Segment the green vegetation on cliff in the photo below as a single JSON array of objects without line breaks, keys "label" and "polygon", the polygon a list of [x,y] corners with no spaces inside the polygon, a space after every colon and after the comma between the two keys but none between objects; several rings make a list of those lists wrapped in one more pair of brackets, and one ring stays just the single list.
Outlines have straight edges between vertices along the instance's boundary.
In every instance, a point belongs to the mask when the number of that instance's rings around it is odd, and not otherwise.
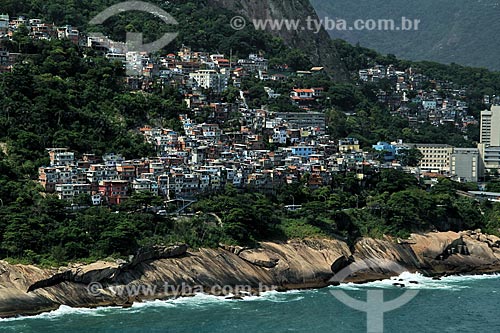
[{"label": "green vegetation on cliff", "polygon": [[94,16],[112,5],[123,2],[119,0],[91,0],[75,1],[57,0],[49,2],[37,0],[22,0],[20,1],[7,1],[2,7],[2,11],[12,15],[24,15],[30,18],[39,18],[47,22],[52,22],[58,25],[71,25],[85,31],[100,32],[114,40],[125,41],[125,32],[142,32],[146,42],[151,42],[162,36],[165,32],[174,31],[180,34],[173,42],[166,46],[164,52],[177,51],[182,45],[186,45],[197,51],[207,51],[242,57],[246,57],[251,53],[262,53],[273,63],[279,64],[288,63],[292,68],[299,69],[309,68],[310,63],[305,54],[304,50],[292,49],[286,46],[282,38],[276,37],[262,31],[257,31],[250,25],[238,31],[234,30],[229,23],[235,13],[224,8],[213,5],[208,0],[198,1],[184,1],[180,0],[170,1],[151,0],[147,2],[157,5],[173,16],[179,24],[169,26],[153,15],[135,11],[125,12],[111,17],[101,26],[93,26],[88,23]]},{"label": "green vegetation on cliff", "polygon": [[[387,169],[380,172],[374,172],[366,180],[358,181],[355,173],[348,173],[335,176],[330,186],[312,190],[304,185],[305,177],[302,182],[280,188],[273,194],[239,193],[231,187],[227,188],[224,193],[200,200],[193,209],[201,212],[217,214],[220,218],[227,237],[238,243],[246,243],[265,239],[269,240],[310,237],[342,237],[352,242],[358,237],[365,236],[380,237],[384,234],[405,237],[412,232],[435,230],[446,231],[450,230],[457,231],[469,229],[482,228],[497,235],[500,224],[495,208],[487,218],[481,214],[482,208],[489,211],[491,207],[457,195],[457,189],[466,190],[465,186],[446,180],[441,181],[430,189],[420,185],[415,177],[393,169]],[[299,210],[289,211],[285,207],[293,204],[302,206]],[[206,222],[212,220],[211,215],[199,215],[198,219],[204,216]]]}]

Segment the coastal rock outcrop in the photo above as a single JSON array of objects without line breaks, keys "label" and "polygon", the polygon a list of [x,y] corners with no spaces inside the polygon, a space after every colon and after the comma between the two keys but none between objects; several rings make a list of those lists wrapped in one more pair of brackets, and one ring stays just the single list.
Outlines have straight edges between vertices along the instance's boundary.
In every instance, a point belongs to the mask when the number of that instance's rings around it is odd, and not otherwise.
[{"label": "coastal rock outcrop", "polygon": [[273,268],[278,264],[279,258],[277,258],[270,252],[263,249],[256,249],[254,250],[246,250],[242,251],[237,255],[241,258],[257,266],[267,268]]},{"label": "coastal rock outcrop", "polygon": [[[130,263],[100,262],[88,265],[77,265],[64,269],[41,269],[34,266],[11,265],[1,261],[0,272],[5,272],[0,275],[0,316],[9,316],[19,314],[31,314],[56,308],[62,304],[71,306],[90,307],[105,305],[122,305],[132,301],[170,297],[173,289],[177,296],[190,294],[192,288],[201,286],[207,292],[215,293],[213,286],[227,286],[244,285],[257,289],[261,286],[276,289],[309,288],[328,285],[328,279],[332,276],[331,265],[339,258],[350,254],[349,248],[344,242],[333,240],[303,240],[284,243],[262,243],[260,249],[242,250],[239,255],[224,249],[202,249],[191,252],[184,252],[185,246],[171,251],[153,251],[155,256],[145,255],[136,256]],[[131,286],[154,286],[155,293],[147,294],[138,289],[131,295],[129,291],[125,294],[116,292],[116,287]],[[170,257],[161,259],[155,258],[159,253]],[[185,290],[178,290],[177,286],[186,286]]]},{"label": "coastal rock outcrop", "polygon": [[244,250],[249,249],[248,247],[244,247],[235,245],[219,244],[219,247],[237,255],[238,255]]},{"label": "coastal rock outcrop", "polygon": [[410,239],[414,241],[411,246],[415,253],[425,260],[430,260],[447,258],[452,254],[458,253],[458,246],[463,246],[464,243],[460,234],[451,231],[449,232],[432,233],[422,234],[413,234]]},{"label": "coastal rock outcrop", "polygon": [[349,270],[354,273],[343,281],[356,282],[363,282],[386,278],[386,277],[399,274],[401,270],[405,269],[413,272],[419,270],[426,269],[425,264],[421,257],[417,256],[409,243],[399,243],[390,238],[380,239],[362,238],[355,243],[353,250],[353,254],[354,262],[349,266]]},{"label": "coastal rock outcrop", "polygon": [[130,261],[122,263],[100,261],[86,265],[77,264],[67,269],[53,275],[48,278],[37,281],[28,287],[27,291],[30,292],[39,289],[57,285],[63,282],[71,282],[84,284],[88,284],[93,282],[112,281],[120,272],[132,269],[136,266],[143,262],[154,260],[178,257],[186,254],[188,248],[188,244],[177,244],[170,246],[154,246],[146,248],[141,248],[136,255],[130,257]]},{"label": "coastal rock outcrop", "polygon": [[[87,265],[80,264],[58,269],[44,269],[30,265],[12,265],[0,260],[0,317],[22,314],[34,314],[54,309],[62,304],[78,307],[92,307],[110,305],[128,306],[135,301],[190,295],[200,291],[227,296],[230,291],[224,291],[223,286],[247,286],[258,292],[261,288],[283,290],[323,287],[332,284],[332,277],[346,268],[353,273],[346,281],[362,282],[384,278],[399,273],[380,264],[387,261],[395,263],[409,271],[419,271],[431,276],[452,273],[475,273],[500,271],[500,250],[497,246],[499,239],[493,236],[475,233],[437,233],[415,234],[407,240],[361,238],[351,248],[344,241],[328,239],[316,239],[296,240],[280,243],[264,242],[254,249],[225,246],[215,249],[201,249],[189,252],[187,245],[180,244],[169,247],[155,247],[142,250],[127,263],[101,261]],[[238,293],[231,294],[240,298]]]},{"label": "coastal rock outcrop", "polygon": [[179,257],[187,253],[188,248],[188,244],[177,244],[170,246],[154,246],[147,248],[141,248],[136,255],[131,258],[130,263],[126,266],[133,267],[144,261],[162,259],[168,258]]},{"label": "coastal rock outcrop", "polygon": [[[478,237],[473,237],[467,233],[444,232],[412,235],[413,242],[412,247],[417,256],[421,257],[427,267],[432,268],[428,271],[435,275],[477,272],[493,272],[499,270],[500,258],[495,252],[485,237],[482,242]],[[489,239],[493,239],[496,237],[491,235]]]}]

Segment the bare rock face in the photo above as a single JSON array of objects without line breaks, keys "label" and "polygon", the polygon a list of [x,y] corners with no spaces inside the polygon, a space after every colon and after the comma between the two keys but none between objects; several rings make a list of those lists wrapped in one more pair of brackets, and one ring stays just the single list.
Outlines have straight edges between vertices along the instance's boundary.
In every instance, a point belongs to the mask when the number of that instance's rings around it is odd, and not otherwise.
[{"label": "bare rock face", "polygon": [[156,246],[140,249],[136,255],[131,258],[130,262],[121,264],[114,262],[108,262],[100,261],[86,265],[74,265],[71,268],[53,275],[46,279],[39,280],[29,286],[27,290],[29,292],[34,291],[41,288],[45,288],[57,285],[64,282],[72,282],[86,284],[111,280],[117,277],[120,272],[124,270],[129,270],[142,263],[148,261],[169,258],[178,257],[186,254],[188,248],[188,244],[179,244],[170,246]]},{"label": "bare rock face", "polygon": [[418,268],[424,264],[420,257],[413,250],[412,245],[405,243],[399,243],[390,238],[381,240],[368,238],[363,238],[355,244],[354,253],[354,258],[367,259],[376,259],[393,261],[404,266],[408,266]]},{"label": "bare rock face", "polygon": [[219,244],[219,247],[237,255],[238,255],[244,250],[248,249],[247,247],[237,246],[235,245]]},{"label": "bare rock face", "polygon": [[[284,244],[262,243],[260,249],[242,250],[238,255],[223,249],[201,249],[195,252],[185,252],[185,246],[161,250],[156,248],[154,256],[169,256],[162,259],[153,259],[148,251],[144,252],[129,264],[118,264],[114,262],[99,262],[88,265],[76,265],[66,269],[46,270],[31,266],[0,264],[0,316],[7,316],[19,314],[32,314],[57,308],[61,304],[78,307],[128,304],[134,301],[162,298],[172,296],[166,292],[171,288],[183,285],[194,286],[202,286],[204,291],[213,292],[210,287],[245,285],[256,289],[262,286],[270,289],[277,288],[287,289],[320,287],[328,285],[328,281],[332,274],[331,265],[340,258],[350,255],[349,247],[344,242],[333,240],[305,240],[303,241],[291,241]],[[131,285],[155,286],[156,293],[127,295],[113,293],[114,288]],[[92,284],[100,287],[96,289],[89,289]]]},{"label": "bare rock face", "polygon": [[331,267],[331,271],[335,274],[339,272],[350,265],[350,264],[354,262],[354,258],[351,256],[341,256],[335,260],[332,264]]},{"label": "bare rock face", "polygon": [[332,264],[337,261],[340,257],[348,257],[351,253],[346,243],[336,240],[324,240],[309,239],[298,241],[290,241],[285,244],[279,244],[267,242],[260,245],[262,248],[273,253],[279,260],[276,266],[270,270],[274,283],[284,289],[298,289],[318,287],[323,287],[329,285],[329,281],[333,275],[332,268]]},{"label": "bare rock face", "polygon": [[468,251],[470,256],[488,263],[494,262],[500,260],[500,238],[493,235],[480,234],[472,235],[461,233],[465,244],[467,245]]},{"label": "bare rock face", "polygon": [[417,256],[409,244],[398,242],[390,238],[381,240],[368,238],[362,238],[355,243],[353,254],[354,262],[348,268],[355,273],[350,276],[344,281],[357,282],[370,281],[384,278],[390,276],[399,275],[398,268],[402,269],[405,268],[410,271],[424,270],[427,267],[421,257]]},{"label": "bare rock face", "polygon": [[101,261],[100,261],[86,265],[75,265],[71,268],[55,274],[46,279],[39,280],[29,286],[27,290],[28,293],[41,288],[45,288],[57,285],[64,282],[73,282],[87,284],[94,282],[98,282],[113,277],[118,270],[119,265],[115,263]]},{"label": "bare rock face", "polygon": [[[439,259],[440,256],[447,256],[454,253],[451,252],[457,253],[458,249],[452,246],[454,243],[456,246],[464,244],[459,233],[451,232],[430,233],[424,234],[412,234],[411,239],[416,243],[411,245],[416,254],[420,256],[425,259]],[[450,253],[447,252],[450,250]],[[455,248],[455,250],[451,249]]]},{"label": "bare rock face", "polygon": [[92,282],[96,282],[101,281],[105,279],[110,278],[116,273],[119,267],[119,264],[112,262],[98,261],[98,262],[85,265],[78,266],[70,270],[71,274],[68,280],[79,283],[88,284]]},{"label": "bare rock face", "polygon": [[0,312],[1,316],[13,316],[20,313],[25,314],[34,314],[55,309],[59,306],[55,304],[49,299],[34,293],[25,293],[31,283],[45,278],[57,272],[56,270],[44,270],[34,266],[22,265],[12,265],[0,260]]},{"label": "bare rock face", "polygon": [[416,242],[412,246],[414,251],[428,266],[432,267],[432,271],[437,274],[450,273],[489,272],[497,271],[500,267],[499,254],[495,252],[493,246],[496,241],[496,236],[480,237],[480,231],[470,231],[461,233],[449,232],[431,233],[420,235],[412,235],[412,239]]},{"label": "bare rock face", "polygon": [[257,266],[267,268],[273,268],[278,264],[279,258],[275,257],[272,252],[261,249],[255,249],[253,250],[246,250],[239,252],[238,256],[248,262]]},{"label": "bare rock face", "polygon": [[[322,28],[319,32],[299,29],[298,31],[284,29],[276,30],[268,30],[268,32],[283,39],[288,46],[302,50],[308,55],[312,63],[317,66],[324,66],[328,73],[337,81],[347,81],[349,74],[341,58],[336,49],[331,42],[331,36]],[[318,16],[308,0],[261,0],[257,1],[253,0],[209,0],[208,5],[216,7],[222,7],[244,16],[250,19],[290,19],[301,20],[302,24],[308,17],[315,19],[319,22]]]},{"label": "bare rock face", "polygon": [[480,230],[475,230],[477,231],[465,231],[460,233],[465,237],[485,243],[487,243],[490,248],[500,248],[500,238],[496,236],[492,235],[483,234]]},{"label": "bare rock face", "polygon": [[187,252],[188,246],[187,244],[176,244],[178,245],[166,246],[154,246],[150,248],[144,248],[140,249],[136,255],[130,260],[129,267],[133,267],[144,261],[177,257],[184,255]]}]

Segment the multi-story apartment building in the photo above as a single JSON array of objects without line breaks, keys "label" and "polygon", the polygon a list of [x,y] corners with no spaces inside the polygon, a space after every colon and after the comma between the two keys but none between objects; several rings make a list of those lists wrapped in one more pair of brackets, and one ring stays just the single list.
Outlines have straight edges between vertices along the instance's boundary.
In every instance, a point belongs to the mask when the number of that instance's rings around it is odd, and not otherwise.
[{"label": "multi-story apartment building", "polygon": [[133,191],[142,192],[150,192],[155,195],[158,195],[158,191],[159,187],[157,182],[149,179],[141,178],[137,178],[139,179],[135,179],[132,183],[132,187]]},{"label": "multi-story apartment building", "polygon": [[317,128],[321,131],[325,131],[326,125],[325,114],[321,112],[276,112],[276,118],[280,118],[289,124],[294,128],[300,129],[301,128],[307,129],[310,128]]},{"label": "multi-story apartment building", "polygon": [[49,152],[50,164],[52,166],[71,165],[75,163],[75,156],[74,152],[70,152],[68,148],[48,148],[47,151]]},{"label": "multi-story apartment building", "polygon": [[128,198],[129,182],[125,180],[104,180],[99,183],[99,193],[103,196],[107,198],[109,204],[121,204],[124,200]]},{"label": "multi-story apartment building", "polygon": [[480,142],[486,146],[500,146],[500,106],[492,106],[490,110],[485,110],[481,112],[480,137]]},{"label": "multi-story apartment building", "polygon": [[91,195],[91,184],[79,184],[71,183],[69,184],[56,184],[55,189],[55,193],[58,195],[59,199],[71,201],[80,195]]},{"label": "multi-story apartment building", "polygon": [[206,89],[212,89],[214,92],[219,93],[223,91],[227,88],[229,75],[220,73],[212,69],[207,70],[199,70],[193,73],[189,74],[190,78],[196,82],[199,87]]},{"label": "multi-story apartment building", "polygon": [[409,144],[417,149],[422,153],[423,157],[420,162],[420,167],[422,171],[427,172],[433,172],[440,173],[448,175],[451,171],[450,165],[451,155],[453,152],[454,147],[446,144]]}]

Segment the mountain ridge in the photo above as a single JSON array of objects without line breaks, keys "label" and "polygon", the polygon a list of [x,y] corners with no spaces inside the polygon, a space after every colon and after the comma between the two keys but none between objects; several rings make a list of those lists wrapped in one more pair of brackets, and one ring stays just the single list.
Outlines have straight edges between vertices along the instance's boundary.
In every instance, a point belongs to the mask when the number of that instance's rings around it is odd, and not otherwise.
[{"label": "mountain ridge", "polygon": [[468,66],[488,68],[494,70],[500,70],[500,59],[497,55],[499,51],[495,45],[496,35],[500,28],[500,24],[497,19],[500,9],[499,4],[491,0],[459,1],[444,0],[437,2],[422,0],[416,5],[403,4],[397,0],[338,0],[334,1],[326,0],[310,0],[320,17],[341,18],[351,22],[357,19],[394,19],[397,23],[403,16],[412,19],[419,19],[421,23],[418,31],[328,31],[333,38],[341,38],[353,44],[358,43],[362,46],[374,49],[382,53],[394,54],[399,57],[411,60],[428,60],[443,63],[455,63]]}]

